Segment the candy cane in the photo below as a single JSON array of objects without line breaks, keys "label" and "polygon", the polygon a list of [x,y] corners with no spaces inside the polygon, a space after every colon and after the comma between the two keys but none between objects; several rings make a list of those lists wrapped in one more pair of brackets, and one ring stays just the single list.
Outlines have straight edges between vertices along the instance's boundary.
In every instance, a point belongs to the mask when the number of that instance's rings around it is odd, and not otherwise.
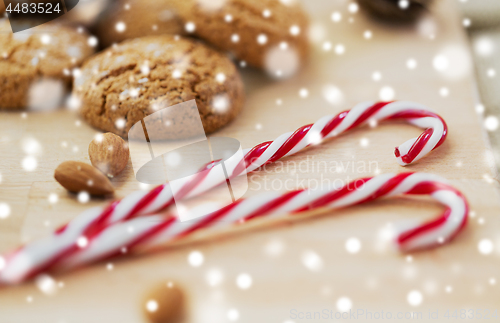
[{"label": "candy cane", "polygon": [[[335,116],[325,116],[315,123],[301,127],[294,132],[287,133],[280,136],[274,141],[265,142],[245,151],[243,160],[232,161],[230,165],[226,165],[229,177],[233,177],[245,174],[283,157],[291,155],[311,145],[320,143],[322,140],[334,137],[346,131],[369,122],[376,123],[385,120],[404,120],[411,124],[427,129],[417,138],[410,139],[397,148],[395,152],[398,162],[403,166],[419,159],[443,143],[447,134],[447,126],[442,118],[424,106],[416,103],[398,101],[400,102],[360,103],[351,110],[343,112]],[[48,243],[44,250],[39,249],[39,256],[30,259],[41,272],[66,256],[78,252],[80,248],[75,242],[77,238],[84,236],[90,239],[109,226],[138,216],[157,213],[174,204],[174,199],[168,183],[157,187],[148,192],[139,191],[131,194],[120,201],[116,201],[104,208],[94,208],[82,213],[71,222],[79,225],[67,225],[54,232],[49,239],[56,239],[58,243]],[[213,172],[205,171],[197,174],[191,181],[187,182],[177,194],[176,199],[196,196],[220,184],[220,179]],[[22,247],[7,257],[11,260],[24,249]],[[214,164],[208,164],[208,170]],[[80,244],[85,242],[80,239]]]},{"label": "candy cane", "polygon": [[[454,237],[466,226],[468,211],[467,201],[461,193],[436,175],[421,173],[404,173],[400,174],[385,174],[370,178],[359,179],[338,189],[320,190],[297,190],[282,194],[275,192],[263,194],[238,201],[205,217],[198,218],[187,222],[181,222],[174,215],[164,216],[156,215],[140,217],[111,226],[92,238],[80,236],[89,242],[81,246],[78,253],[64,255],[56,262],[44,267],[45,270],[66,269],[80,266],[121,254],[124,249],[129,252],[149,250],[189,236],[195,232],[213,227],[228,227],[234,224],[241,224],[260,217],[288,217],[304,211],[322,208],[327,209],[338,209],[375,200],[380,198],[403,195],[428,195],[448,208],[443,214],[428,222],[420,221],[410,227],[396,229],[395,242],[402,252],[434,247],[449,241]],[[0,273],[0,283],[16,283],[31,277],[36,273],[40,273],[38,264],[43,264],[50,245],[59,243],[54,237],[49,237],[26,246],[7,261],[7,265]],[[83,223],[76,221],[69,223],[68,230],[80,231]]]}]

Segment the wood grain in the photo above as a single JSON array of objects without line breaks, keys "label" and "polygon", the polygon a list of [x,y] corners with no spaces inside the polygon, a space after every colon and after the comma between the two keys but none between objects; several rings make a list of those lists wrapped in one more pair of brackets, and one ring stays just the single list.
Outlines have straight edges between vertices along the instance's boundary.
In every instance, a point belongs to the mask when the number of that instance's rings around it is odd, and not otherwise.
[{"label": "wood grain", "polygon": [[[402,169],[392,156],[393,147],[419,134],[420,130],[404,124],[385,124],[373,129],[359,129],[252,174],[247,197],[267,190],[283,190],[285,180],[291,179],[288,185],[295,186],[370,176],[377,172],[423,171],[439,174],[451,180],[469,199],[473,213],[469,228],[450,245],[434,250],[413,254],[411,260],[381,247],[379,234],[387,223],[416,217],[425,218],[441,210],[440,205],[419,199],[388,200],[278,224],[258,223],[246,229],[215,236],[200,236],[197,240],[149,255],[115,261],[113,270],[107,270],[105,262],[53,278],[65,285],[53,296],[44,295],[33,283],[0,290],[0,322],[144,322],[140,301],[151,287],[172,280],[178,282],[186,291],[190,308],[188,322],[227,322],[227,310],[238,309],[240,316],[238,322],[285,322],[294,308],[299,312],[336,310],[337,299],[348,296],[355,310],[403,312],[416,311],[424,313],[424,318],[412,322],[428,322],[425,316],[429,310],[489,309],[494,310],[500,302],[499,286],[490,284],[490,278],[500,279],[499,192],[490,149],[474,109],[477,99],[471,65],[459,79],[449,80],[433,67],[433,60],[449,44],[468,54],[468,45],[452,0],[438,2],[430,18],[436,30],[433,39],[415,29],[396,29],[370,21],[361,13],[349,14],[346,1],[318,1],[305,2],[315,26],[325,32],[320,41],[313,44],[314,52],[306,68],[297,76],[281,82],[271,80],[257,70],[242,70],[246,85],[247,101],[243,112],[235,122],[216,135],[237,138],[244,147],[249,147],[316,120],[326,114],[335,114],[365,100],[377,100],[381,87],[390,86],[395,90],[396,98],[420,102],[434,109],[448,122],[450,133],[446,143],[415,165]],[[78,204],[75,197],[61,189],[53,179],[53,170],[64,160],[88,161],[87,146],[97,132],[84,123],[72,111],[60,110],[45,114],[1,113],[0,118],[0,140],[1,168],[0,201],[8,202],[12,209],[11,216],[0,222],[0,249],[5,252],[27,239],[43,235],[47,229],[70,219],[87,206],[105,204],[105,200],[93,200],[87,205]],[[41,144],[42,150],[37,156],[38,166],[34,172],[24,172],[20,163],[27,154],[22,147],[22,140],[33,137]],[[113,180],[119,197],[139,187],[129,165],[123,174]],[[323,98],[324,85],[334,85],[343,92],[343,104],[332,105]],[[322,259],[322,266],[315,272],[303,265],[303,257],[314,253]],[[247,290],[240,290],[234,281],[240,272],[252,275],[253,285]],[[345,250],[345,241],[352,236],[358,238],[362,244],[361,252],[352,255]],[[187,257],[192,250],[202,251],[205,261],[201,267],[189,266]],[[222,284],[210,287],[205,277],[213,268],[223,272]],[[407,296],[412,289],[423,293],[423,303],[417,308],[408,305]],[[322,51],[322,41],[345,45],[344,55]],[[478,252],[478,242],[489,238],[496,246],[488,256]],[[334,24],[329,17],[334,10],[342,13],[342,21]],[[52,205],[46,200],[51,192],[59,195],[59,202]],[[417,69],[409,70],[405,64],[410,57],[418,62]],[[297,94],[301,88],[308,88],[308,98],[302,98]],[[383,74],[380,81],[371,80],[375,70]],[[449,91],[449,96],[442,97],[439,90],[445,86]],[[362,138],[370,139],[367,148],[359,145]],[[362,36],[367,29],[374,35],[370,40]],[[375,322],[379,319],[359,319],[346,321]]]}]

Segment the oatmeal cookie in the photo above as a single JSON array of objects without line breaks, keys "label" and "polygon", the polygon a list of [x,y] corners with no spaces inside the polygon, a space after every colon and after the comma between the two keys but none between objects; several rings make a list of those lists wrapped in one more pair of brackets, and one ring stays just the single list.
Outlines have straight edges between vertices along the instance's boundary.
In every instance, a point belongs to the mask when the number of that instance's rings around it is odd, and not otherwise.
[{"label": "oatmeal cookie", "polygon": [[183,25],[173,7],[169,6],[168,1],[162,0],[119,0],[112,5],[101,15],[95,28],[95,31],[100,40],[102,46],[107,47],[115,43],[119,43],[127,39],[131,39],[140,37],[165,34],[180,35],[183,33]]},{"label": "oatmeal cookie", "polygon": [[[244,102],[244,90],[242,81],[234,64],[224,55],[196,41],[176,36],[150,36],[126,41],[110,48],[86,61],[74,83],[74,96],[81,101],[81,115],[90,124],[99,129],[127,137],[129,129],[137,122],[157,111],[161,107],[166,107],[195,99],[205,132],[209,133],[217,130],[231,121],[240,111]],[[174,139],[190,137],[192,128],[190,119],[181,112],[171,116],[171,120],[177,127],[167,127],[161,119],[157,123],[156,135],[165,139]],[[170,130],[179,128],[179,123],[184,125],[182,132]]]},{"label": "oatmeal cookie", "polygon": [[12,33],[10,25],[7,19],[0,19],[0,109],[21,109],[27,107],[29,99],[31,86],[36,82],[43,79],[61,83],[65,86],[71,85],[71,76],[73,68],[80,66],[84,59],[94,53],[94,49],[89,43],[89,35],[72,28],[53,23],[47,23],[29,30],[16,33]]},{"label": "oatmeal cookie", "polygon": [[211,1],[189,0],[163,0],[170,4],[183,19],[185,31],[194,35],[206,41],[218,49],[231,52],[237,59],[242,60],[251,65],[260,68],[272,69],[273,54],[278,49],[291,51],[295,57],[295,64],[302,64],[308,55],[309,45],[307,36],[308,30],[308,16],[297,1],[291,0],[217,0]]}]

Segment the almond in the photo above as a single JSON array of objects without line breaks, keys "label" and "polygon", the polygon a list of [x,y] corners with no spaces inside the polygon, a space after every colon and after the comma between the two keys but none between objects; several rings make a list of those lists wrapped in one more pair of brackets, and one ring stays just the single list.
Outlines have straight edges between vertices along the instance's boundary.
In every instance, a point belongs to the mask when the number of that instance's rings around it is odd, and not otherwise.
[{"label": "almond", "polygon": [[128,163],[129,157],[129,151],[128,144],[120,137],[111,133],[104,133],[106,134],[99,135],[89,144],[89,155],[91,163],[105,174],[111,178],[121,173]]},{"label": "almond", "polygon": [[83,162],[73,161],[66,161],[59,165],[55,171],[54,176],[55,178],[63,187],[72,192],[79,193],[77,192],[85,191],[92,195],[100,196],[114,193],[114,189],[108,178],[96,168]]},{"label": "almond", "polygon": [[186,308],[184,291],[175,284],[171,282],[166,284],[163,282],[159,282],[156,286],[147,293],[142,307],[145,315],[150,323],[166,323],[185,322],[185,310]]}]

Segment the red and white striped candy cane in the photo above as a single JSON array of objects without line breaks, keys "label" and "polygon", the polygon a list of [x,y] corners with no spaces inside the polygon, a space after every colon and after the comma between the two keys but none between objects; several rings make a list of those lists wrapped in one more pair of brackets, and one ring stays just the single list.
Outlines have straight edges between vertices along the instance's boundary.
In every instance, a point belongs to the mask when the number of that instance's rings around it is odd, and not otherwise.
[{"label": "red and white striped candy cane", "polygon": [[[418,127],[426,129],[419,137],[410,139],[395,149],[395,155],[399,164],[405,166],[420,159],[443,143],[447,136],[447,125],[441,117],[421,104],[403,101],[393,102],[366,102],[358,104],[351,110],[342,112],[335,116],[326,116],[320,119],[316,123],[303,126],[294,132],[285,133],[273,141],[265,142],[244,151],[244,159],[240,161],[234,160],[225,163],[230,178],[248,173],[258,168],[287,156],[294,154],[307,147],[321,142],[326,139],[335,137],[349,130],[367,123],[377,124],[381,121],[388,120],[403,120]],[[221,183],[218,174],[213,172],[199,174],[192,182],[186,184],[183,197],[192,197],[200,194],[213,187],[215,182]]]},{"label": "red and white striped candy cane", "polygon": [[[403,120],[420,127],[426,129],[419,137],[408,140],[396,149],[396,156],[400,165],[406,165],[419,159],[443,143],[447,134],[447,125],[441,117],[420,104],[409,102],[398,101],[376,103],[368,102],[359,104],[349,111],[343,112],[335,116],[325,116],[315,123],[301,127],[294,132],[287,133],[280,136],[274,141],[265,142],[245,151],[243,159],[234,161],[226,166],[229,176],[233,177],[248,173],[266,164],[271,163],[283,157],[294,154],[306,147],[336,136],[355,127],[371,122],[377,123],[386,120]],[[132,193],[123,199],[112,203],[104,208],[93,208],[81,214],[71,222],[80,224],[76,226],[64,226],[52,234],[47,241],[57,240],[57,243],[48,242],[44,247],[38,247],[38,255],[33,254],[30,262],[36,263],[36,267],[42,272],[47,266],[51,266],[66,256],[77,252],[81,249],[75,241],[80,237],[91,239],[109,226],[138,216],[157,213],[174,204],[174,199],[168,183],[159,186],[148,192],[140,191]],[[176,194],[176,199],[196,196],[220,184],[220,179],[213,172],[205,171],[199,173]],[[7,257],[12,260],[26,247],[22,247]],[[44,242],[37,244],[43,246]]]},{"label": "red and white striped candy cane", "polygon": [[[142,251],[163,246],[173,241],[186,237],[199,230],[203,230],[213,227],[226,227],[236,224],[241,224],[260,217],[287,217],[297,213],[318,208],[337,209],[386,197],[405,195],[428,195],[446,206],[446,211],[431,221],[417,221],[409,228],[396,228],[395,242],[401,251],[410,251],[433,247],[449,241],[454,237],[467,225],[468,205],[463,195],[444,180],[436,175],[421,173],[404,173],[400,174],[385,174],[370,178],[358,179],[338,189],[318,190],[298,190],[285,193],[266,193],[238,201],[205,217],[198,218],[187,222],[181,222],[173,215],[166,216],[156,215],[140,217],[111,226],[81,245],[79,252],[60,256],[59,261],[53,261],[47,266],[45,262],[47,255],[44,251],[49,249],[50,245],[60,243],[51,237],[33,243],[20,250],[15,256],[7,260],[7,265],[0,273],[0,282],[8,284],[17,283],[31,277],[36,273],[40,273],[40,263],[48,271],[62,268],[67,269],[77,267],[122,254],[123,247],[129,252]],[[68,226],[67,230],[81,231],[85,224],[74,220]]]}]

